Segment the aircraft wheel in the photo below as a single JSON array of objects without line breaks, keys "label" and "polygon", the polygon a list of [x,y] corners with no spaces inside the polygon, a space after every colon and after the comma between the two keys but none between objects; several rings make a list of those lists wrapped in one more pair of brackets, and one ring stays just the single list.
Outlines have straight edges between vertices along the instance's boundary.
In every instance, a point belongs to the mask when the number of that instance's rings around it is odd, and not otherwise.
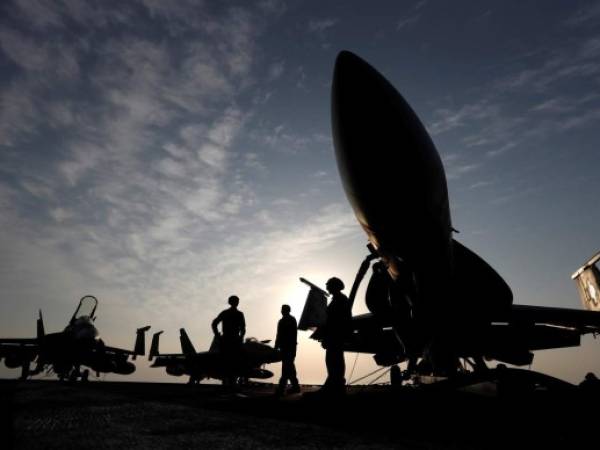
[{"label": "aircraft wheel", "polygon": [[89,370],[87,369],[83,371],[81,375],[81,381],[84,382],[88,382],[89,378]]},{"label": "aircraft wheel", "polygon": [[395,365],[390,368],[390,384],[393,386],[401,386],[402,384],[403,379],[400,367],[397,365]]},{"label": "aircraft wheel", "polygon": [[72,383],[76,382],[80,374],[78,370],[74,368],[70,373],[68,379],[69,382]]}]

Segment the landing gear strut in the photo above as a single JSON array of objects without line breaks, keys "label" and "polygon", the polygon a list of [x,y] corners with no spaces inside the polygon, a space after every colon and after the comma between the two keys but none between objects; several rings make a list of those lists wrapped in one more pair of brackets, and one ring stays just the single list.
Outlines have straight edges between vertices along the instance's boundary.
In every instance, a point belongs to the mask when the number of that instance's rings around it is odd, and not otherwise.
[{"label": "landing gear strut", "polygon": [[402,373],[400,367],[396,365],[390,367],[390,382],[391,386],[396,387],[398,387],[402,385],[403,379]]},{"label": "landing gear strut", "polygon": [[26,380],[30,374],[30,362],[28,361],[23,363],[22,368],[20,379],[21,380]]}]

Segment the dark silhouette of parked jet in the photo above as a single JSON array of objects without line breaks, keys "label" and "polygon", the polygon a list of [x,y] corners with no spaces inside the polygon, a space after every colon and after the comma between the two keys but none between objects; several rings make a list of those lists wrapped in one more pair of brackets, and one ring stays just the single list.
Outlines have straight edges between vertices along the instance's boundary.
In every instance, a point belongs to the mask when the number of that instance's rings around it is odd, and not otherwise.
[{"label": "dark silhouette of parked jet", "polygon": [[218,379],[225,383],[232,379],[237,383],[243,384],[250,379],[267,379],[273,377],[273,372],[263,368],[264,365],[281,361],[281,356],[279,352],[268,344],[269,340],[259,341],[253,338],[247,338],[243,344],[238,358],[234,360],[220,350],[219,339],[215,336],[208,351],[197,352],[194,347],[185,330],[180,328],[180,341],[182,353],[176,354],[161,354],[159,350],[159,339],[163,331],[158,332],[153,335],[149,356],[149,360],[155,359],[151,367],[164,367],[167,374],[174,376],[188,375],[190,384],[199,382],[204,379]]},{"label": "dark silhouette of parked jet", "polygon": [[[41,309],[37,323],[37,336],[33,338],[8,338],[0,339],[0,357],[8,368],[22,368],[21,378],[25,379],[45,371],[54,373],[62,380],[67,379],[74,381],[78,379],[87,380],[90,370],[81,371],[81,366],[88,367],[97,373],[114,373],[126,375],[134,372],[137,367],[127,358],[145,354],[145,332],[151,327],[147,326],[137,330],[134,351],[107,346],[98,336],[98,332],[94,324],[98,301],[94,296],[87,295],[81,298],[77,307],[66,328],[61,332],[45,334]],[[31,363],[35,361],[36,365],[35,370],[30,370]]]},{"label": "dark silhouette of parked jet", "polygon": [[[346,338],[345,351],[372,353],[379,366],[393,366],[392,379],[402,380],[397,364],[406,361],[408,365],[406,376],[422,374],[449,376],[465,370],[482,371],[487,369],[486,360],[496,360],[519,366],[531,364],[534,350],[579,346],[581,334],[600,332],[600,312],[513,304],[512,291],[499,274],[480,257],[453,238],[445,171],[440,157],[424,126],[401,94],[375,69],[353,53],[344,50],[337,57],[333,77],[331,107],[333,138],[338,168],[346,195],[360,224],[368,237],[370,254],[361,265],[350,294],[352,304],[359,284],[370,267],[372,272],[364,298],[370,313],[353,317],[353,332]],[[577,278],[585,308],[600,310],[599,272],[594,264],[600,256],[582,269]],[[299,326],[305,329],[322,325],[326,301],[323,292],[312,287]],[[320,339],[323,334],[318,332],[313,337]]]}]

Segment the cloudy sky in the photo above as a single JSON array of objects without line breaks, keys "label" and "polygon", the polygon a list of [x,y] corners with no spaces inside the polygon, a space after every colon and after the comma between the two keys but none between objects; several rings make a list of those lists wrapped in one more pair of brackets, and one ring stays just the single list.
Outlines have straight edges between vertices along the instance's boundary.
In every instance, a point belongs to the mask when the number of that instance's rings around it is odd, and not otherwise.
[{"label": "cloudy sky", "polygon": [[[335,55],[344,48],[355,52],[376,66],[403,94],[423,120],[444,160],[449,186],[452,217],[459,239],[490,262],[512,286],[516,303],[581,308],[570,274],[600,247],[597,173],[600,135],[600,3],[589,1],[330,1],[162,1],[4,0],[0,15],[0,335],[18,337],[34,334],[36,309],[44,310],[47,331],[62,329],[81,295],[94,294],[100,299],[98,326],[108,344],[131,347],[135,328],[148,324],[163,331],[162,350],[178,350],[177,329],[186,327],[198,350],[210,345],[210,321],[225,307],[228,295],[239,294],[251,337],[273,338],[280,305],[289,302],[298,317],[307,291],[297,280],[301,275],[321,285],[334,274],[350,284],[365,253],[366,240],[344,197],[335,166],[330,129],[329,92]],[[533,368],[578,382],[588,370],[600,370],[600,343],[589,338],[580,349],[538,353]],[[324,377],[322,350],[302,333],[298,356],[301,381],[319,383]],[[140,361],[134,379],[167,379],[165,374]],[[372,368],[369,356],[360,357],[356,375]],[[355,313],[366,310],[359,299]],[[0,375],[17,375],[1,368]]]}]

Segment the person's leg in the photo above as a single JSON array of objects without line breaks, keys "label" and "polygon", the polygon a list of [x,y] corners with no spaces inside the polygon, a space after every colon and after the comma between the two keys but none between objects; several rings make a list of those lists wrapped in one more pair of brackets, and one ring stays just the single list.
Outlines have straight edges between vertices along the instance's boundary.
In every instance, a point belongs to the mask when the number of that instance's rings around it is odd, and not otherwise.
[{"label": "person's leg", "polygon": [[297,377],[296,366],[295,368],[296,347],[289,351],[288,360],[289,358],[288,365],[289,370],[288,373],[289,380],[292,386],[292,388],[295,392],[299,392],[299,383]]},{"label": "person's leg", "polygon": [[290,362],[289,356],[285,354],[285,356],[282,360],[282,380],[284,380],[284,382],[283,386],[285,387],[290,379],[291,375]]},{"label": "person's leg", "polygon": [[229,387],[233,387],[235,384],[234,368],[236,355],[236,343],[234,339],[228,336],[223,336],[221,344],[221,348],[222,360],[225,377],[223,381],[223,384]]},{"label": "person's leg", "polygon": [[300,392],[300,388],[294,361],[293,358],[290,363],[290,377],[289,379],[292,387],[291,388],[291,392],[295,393],[299,393]]},{"label": "person's leg", "polygon": [[333,384],[334,380],[335,368],[334,355],[334,351],[328,347],[326,350],[325,358],[327,373],[327,377],[325,382],[323,386],[325,388]]},{"label": "person's leg", "polygon": [[343,349],[339,348],[334,348],[336,349],[332,349],[332,375],[331,373],[332,382],[335,387],[340,387],[345,386],[345,362]]}]

